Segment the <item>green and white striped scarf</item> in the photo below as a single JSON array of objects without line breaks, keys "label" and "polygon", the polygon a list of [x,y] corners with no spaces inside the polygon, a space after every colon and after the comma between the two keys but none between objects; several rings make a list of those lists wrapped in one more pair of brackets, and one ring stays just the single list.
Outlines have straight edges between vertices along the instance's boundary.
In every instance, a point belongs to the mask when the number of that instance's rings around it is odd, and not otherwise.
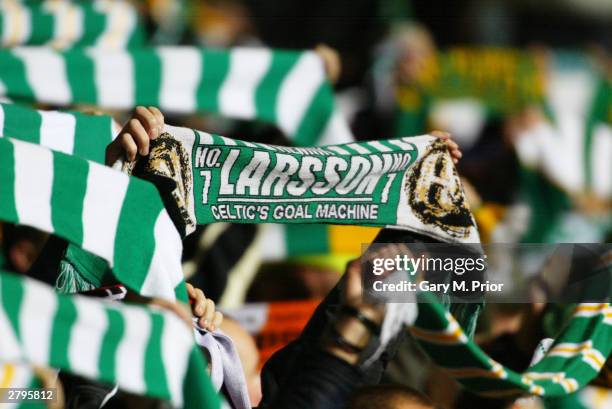
[{"label": "green and white striped scarf", "polygon": [[62,237],[107,261],[117,279],[142,295],[161,297],[172,300],[177,296],[186,301],[186,296],[180,261],[182,246],[180,237],[165,209],[156,188],[151,184],[101,165],[28,143],[8,138],[0,138],[0,220],[27,225]]},{"label": "green and white striped scarf", "polygon": [[110,51],[97,48],[85,49],[80,48],[61,53],[45,47],[20,47],[0,52],[0,95],[56,105],[89,104],[108,109],[131,109],[137,105],[153,105],[168,113],[193,113],[199,111],[214,113],[231,118],[266,121],[275,124],[298,145],[307,145],[349,142],[353,139],[347,124],[336,108],[334,94],[326,78],[322,59],[315,53],[272,50],[263,48],[235,48],[227,50],[204,49],[193,47],[165,47]]},{"label": "green and white striped scarf", "polygon": [[125,0],[22,0],[1,0],[0,5],[0,38],[2,47],[12,47],[20,45],[46,45],[56,48],[63,49],[75,46],[92,46],[116,49],[142,45],[144,33],[135,7]]},{"label": "green and white striped scarf", "polygon": [[110,116],[102,115],[90,115],[74,112],[46,111],[32,109],[15,104],[0,103],[0,136],[6,136],[44,146],[53,150],[76,156],[99,163],[104,163],[105,148],[114,138],[118,132],[118,127]]},{"label": "green and white striped scarf", "polygon": [[423,300],[419,305],[419,313],[411,332],[435,363],[445,369],[468,389],[488,397],[508,398],[528,394],[544,396],[560,396],[576,392],[596,377],[612,350],[612,308],[608,303],[600,304],[579,304],[569,323],[543,359],[523,373],[517,373],[494,361],[471,340],[467,336],[452,315],[445,310],[443,306],[430,299]]},{"label": "green and white striped scarf", "polygon": [[80,296],[68,296],[55,293],[52,288],[33,280],[2,272],[0,272],[0,362],[5,362],[50,367],[63,370],[95,380],[116,384],[124,391],[169,400],[177,407],[200,409],[221,407],[221,401],[206,373],[206,365],[202,354],[195,345],[192,331],[172,313],[144,307],[106,302]]},{"label": "green and white striped scarf", "polygon": [[557,88],[567,87],[571,90],[581,90],[585,93],[591,92],[591,95],[575,99],[584,103],[572,104],[564,100],[555,102],[565,96],[560,90],[553,93],[556,97],[550,102],[554,116],[553,123],[543,123],[524,132],[515,142],[515,149],[522,164],[529,169],[538,170],[552,183],[566,193],[572,195],[591,193],[602,199],[612,199],[612,131],[608,116],[611,104],[610,93],[611,84],[603,80],[590,81],[582,77],[591,77],[586,73],[561,73],[553,83],[558,83]]}]

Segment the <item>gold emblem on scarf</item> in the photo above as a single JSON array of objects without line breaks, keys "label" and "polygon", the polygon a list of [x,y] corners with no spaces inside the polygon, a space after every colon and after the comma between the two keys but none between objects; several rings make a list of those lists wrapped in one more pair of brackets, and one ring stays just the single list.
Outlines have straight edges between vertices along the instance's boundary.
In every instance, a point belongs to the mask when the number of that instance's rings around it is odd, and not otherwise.
[{"label": "gold emblem on scarf", "polygon": [[475,224],[466,201],[461,183],[445,143],[439,140],[431,145],[425,155],[408,171],[405,186],[409,204],[416,215],[423,223],[437,226],[452,237],[463,239],[468,237],[471,229]]}]

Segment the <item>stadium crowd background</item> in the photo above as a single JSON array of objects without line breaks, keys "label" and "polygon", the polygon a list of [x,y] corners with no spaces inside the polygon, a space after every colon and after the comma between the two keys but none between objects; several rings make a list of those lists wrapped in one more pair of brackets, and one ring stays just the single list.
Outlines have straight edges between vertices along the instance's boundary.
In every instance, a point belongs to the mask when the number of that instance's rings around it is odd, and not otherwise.
[{"label": "stadium crowd background", "polygon": [[[424,134],[436,129],[450,132],[464,154],[458,167],[484,243],[557,243],[570,242],[611,243],[612,233],[612,101],[609,96],[612,76],[612,2],[602,0],[529,1],[523,0],[404,1],[400,0],[228,0],[204,1],[151,0],[133,3],[141,15],[146,41],[155,45],[179,44],[212,47],[255,46],[318,50],[324,56],[328,76],[335,86],[337,101],[357,140],[371,140]],[[183,265],[186,277],[225,313],[223,328],[236,342],[247,378],[252,405],[260,399],[259,372],[269,355],[297,337],[318,303],[336,284],[348,261],[360,255],[362,245],[376,237],[376,228],[325,226],[285,233],[285,249],[271,248],[272,227],[264,225],[220,224],[199,227],[185,242]],[[440,408],[494,408],[501,404],[465,392],[447,373],[435,367],[413,342],[407,342],[384,375],[384,383],[396,386],[362,388],[349,407],[415,408],[434,407],[417,397],[416,389]],[[480,319],[476,338],[489,354],[511,368],[522,369],[533,353],[522,348],[526,328],[540,325],[536,332],[547,334],[542,320],[534,319],[540,311],[534,304],[491,304]],[[239,139],[278,144],[290,143],[279,129],[270,124],[235,120],[211,114],[165,115],[168,124],[187,126]],[[33,229],[4,224],[2,231],[3,261],[15,271],[27,274],[49,237]],[[612,370],[607,364],[599,381],[563,402],[548,402],[546,408],[612,408]],[[581,157],[592,102],[599,91],[605,94],[601,150],[588,159]],[[540,150],[550,149],[539,133],[545,125],[562,140],[552,149],[564,166],[551,166]],[[574,115],[583,126],[573,134],[562,126],[563,119],[550,113],[556,109]],[[110,112],[118,123],[124,123],[132,112]],[[544,407],[540,400],[532,400],[519,407]],[[575,182],[567,180],[580,171],[590,174]],[[73,107],[89,112],[97,107]],[[130,407],[144,407],[138,400]]]}]

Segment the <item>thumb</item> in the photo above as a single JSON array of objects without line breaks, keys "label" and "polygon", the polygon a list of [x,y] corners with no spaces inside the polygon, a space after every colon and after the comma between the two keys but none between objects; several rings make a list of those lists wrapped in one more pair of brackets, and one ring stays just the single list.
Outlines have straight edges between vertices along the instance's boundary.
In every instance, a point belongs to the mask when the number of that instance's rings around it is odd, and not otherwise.
[{"label": "thumb", "polygon": [[362,293],[361,266],[358,260],[353,260],[348,264],[346,272],[345,291],[345,301],[351,304],[357,303],[361,303]]}]

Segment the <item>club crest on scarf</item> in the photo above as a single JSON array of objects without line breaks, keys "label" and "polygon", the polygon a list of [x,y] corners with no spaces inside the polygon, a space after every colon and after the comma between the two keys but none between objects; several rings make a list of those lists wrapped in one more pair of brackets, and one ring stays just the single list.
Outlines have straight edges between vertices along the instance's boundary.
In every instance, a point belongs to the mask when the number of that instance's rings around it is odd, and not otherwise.
[{"label": "club crest on scarf", "polygon": [[471,229],[475,224],[469,208],[465,199],[461,183],[451,158],[448,154],[445,143],[441,141],[435,141],[425,154],[407,173],[404,189],[408,197],[408,201],[415,215],[426,225],[435,225],[451,236],[460,239],[469,237]]},{"label": "club crest on scarf", "polygon": [[148,156],[140,159],[128,165],[128,173],[153,182],[159,190],[165,205],[170,216],[179,230],[185,230],[180,233],[186,236],[195,230],[195,218],[192,214],[191,207],[192,187],[193,187],[190,157],[182,143],[166,132],[162,134],[157,138],[150,141],[150,152]]}]

